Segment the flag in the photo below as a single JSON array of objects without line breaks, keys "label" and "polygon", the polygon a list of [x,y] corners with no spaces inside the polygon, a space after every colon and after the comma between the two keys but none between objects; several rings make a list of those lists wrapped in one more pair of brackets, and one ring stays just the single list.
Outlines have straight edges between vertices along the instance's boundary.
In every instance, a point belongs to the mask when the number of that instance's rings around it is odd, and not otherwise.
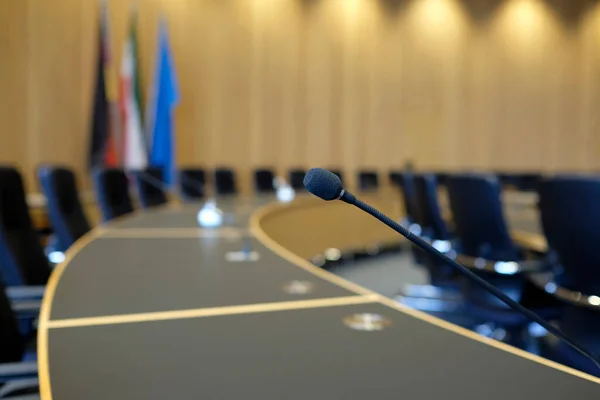
[{"label": "flag", "polygon": [[147,147],[142,126],[141,103],[141,92],[138,51],[137,34],[137,10],[134,8],[131,13],[128,36],[125,43],[120,73],[119,99],[121,112],[122,124],[122,134],[124,142],[123,147],[123,161],[125,169],[144,169],[147,165]]},{"label": "flag", "polygon": [[108,94],[110,90],[107,86],[108,73],[110,60],[110,53],[108,31],[108,14],[106,2],[102,1],[100,4],[100,14],[97,56],[95,89],[91,132],[91,136],[89,158],[89,166],[92,168],[105,165],[110,166],[116,166],[117,162],[117,158],[115,146],[115,141],[111,131],[111,124],[112,120],[110,104]]},{"label": "flag", "polygon": [[148,108],[148,125],[151,141],[150,161],[152,165],[163,169],[165,183],[170,184],[174,182],[175,157],[174,152],[175,148],[173,126],[173,110],[179,101],[178,85],[174,68],[174,64],[169,44],[166,22],[162,21],[159,30],[158,48],[156,56],[155,73],[152,89],[153,96]]}]

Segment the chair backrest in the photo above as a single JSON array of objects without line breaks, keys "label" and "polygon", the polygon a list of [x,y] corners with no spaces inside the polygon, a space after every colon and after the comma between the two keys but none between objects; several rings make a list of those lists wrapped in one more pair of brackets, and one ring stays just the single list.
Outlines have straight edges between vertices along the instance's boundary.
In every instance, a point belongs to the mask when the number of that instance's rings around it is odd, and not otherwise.
[{"label": "chair backrest", "polygon": [[417,174],[415,177],[415,197],[416,201],[415,220],[424,230],[428,230],[432,236],[432,239],[441,240],[449,240],[449,235],[446,225],[439,208],[437,190],[438,189],[436,175],[434,174]]},{"label": "chair backrest", "polygon": [[179,170],[179,180],[181,193],[184,198],[189,199],[202,199],[206,194],[206,173],[204,169],[198,168],[187,168]]},{"label": "chair backrest", "polygon": [[100,168],[93,171],[93,176],[98,204],[104,219],[106,221],[131,213],[134,209],[132,200],[129,191],[129,184],[127,176],[123,169],[106,169]]},{"label": "chair backrest", "polygon": [[254,171],[254,187],[257,193],[270,193],[275,191],[274,182],[273,183],[274,177],[274,172],[270,169],[258,169]]},{"label": "chair backrest", "polygon": [[446,187],[450,176],[451,175],[447,172],[436,172],[435,174],[437,181],[437,185],[442,187]]},{"label": "chair backrest", "polygon": [[289,182],[291,187],[295,190],[303,190],[305,189],[303,181],[306,174],[306,171],[302,169],[293,169],[289,171]]},{"label": "chair backrest", "polygon": [[[566,303],[562,306],[560,319],[557,321],[561,330],[580,345],[596,355],[600,350],[600,318],[598,318],[598,310],[583,306]],[[562,341],[559,341],[555,347],[556,351],[560,354],[561,361],[572,367],[584,372],[595,375],[598,374],[598,368],[595,364]]]},{"label": "chair backrest", "polygon": [[38,235],[33,226],[26,200],[25,191],[21,176],[17,170],[11,167],[0,167],[0,277],[3,283],[8,286],[27,285],[45,285],[50,275],[50,268]]},{"label": "chair backrest", "polygon": [[4,285],[0,284],[0,363],[12,363],[21,361],[26,350],[25,341],[19,330],[18,323],[9,300],[6,295]]},{"label": "chair backrest", "polygon": [[499,173],[496,173],[497,178],[498,178],[503,186],[512,186],[516,187],[518,178],[516,175],[510,173],[504,172],[498,172]]},{"label": "chair backrest", "polygon": [[358,176],[359,189],[363,191],[376,190],[379,185],[379,180],[377,171],[359,171]]},{"label": "chair backrest", "polygon": [[235,173],[232,169],[226,168],[221,167],[214,170],[214,176],[215,190],[217,195],[229,195],[237,193],[237,185],[236,180]]},{"label": "chair backrest", "polygon": [[522,191],[536,191],[542,179],[542,175],[534,173],[524,173],[520,174],[515,174],[515,184],[518,189]]},{"label": "chair backrest", "polygon": [[391,185],[394,186],[401,187],[402,179],[403,181],[402,175],[402,171],[398,170],[393,170],[388,173],[388,178]]},{"label": "chair backrest", "polygon": [[543,230],[550,248],[554,250],[564,270],[563,276],[557,278],[561,283],[574,289],[585,291],[591,294],[600,294],[600,254],[595,247],[599,239],[600,215],[600,177],[557,176],[542,180],[539,186],[539,206]]},{"label": "chair backrest", "polygon": [[406,217],[411,221],[415,221],[416,217],[417,210],[416,201],[416,194],[415,187],[414,176],[412,172],[398,172],[399,176],[396,176],[397,184],[401,189]]},{"label": "chair backrest", "polygon": [[520,259],[520,253],[511,238],[504,219],[501,198],[501,186],[498,179],[492,175],[461,174],[451,176],[448,181],[448,193],[457,235],[460,241],[463,254],[475,257],[480,257],[490,260],[515,261]]},{"label": "chair backrest", "polygon": [[168,203],[168,199],[164,189],[164,177],[162,168],[157,168],[152,167],[141,170],[133,171],[133,177],[138,193],[140,203],[144,209],[158,206]]},{"label": "chair backrest", "polygon": [[91,227],[83,211],[82,205],[78,194],[78,190],[74,173],[70,169],[59,167],[43,166],[38,169],[38,178],[43,192],[46,197],[49,216],[51,224],[58,241],[58,245],[61,250],[66,250],[78,239],[89,231]]}]

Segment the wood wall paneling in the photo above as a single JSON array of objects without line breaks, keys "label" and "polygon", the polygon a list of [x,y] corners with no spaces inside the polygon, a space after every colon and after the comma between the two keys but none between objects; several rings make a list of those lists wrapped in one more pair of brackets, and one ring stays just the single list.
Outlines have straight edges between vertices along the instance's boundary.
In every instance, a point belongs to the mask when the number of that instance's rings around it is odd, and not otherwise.
[{"label": "wood wall paneling", "polygon": [[28,36],[28,22],[29,4],[25,1],[10,1],[0,3],[0,124],[1,128],[0,159],[2,163],[14,164],[23,169],[28,169],[28,137],[29,125],[27,112],[28,112],[28,50],[27,42],[23,40]]},{"label": "wood wall paneling", "polygon": [[[112,83],[116,84],[130,8],[137,3],[144,98],[152,78],[159,17],[168,23],[182,99],[175,116],[178,163],[189,165],[229,165],[240,171],[242,188],[249,190],[251,168],[270,165],[282,172],[293,166],[340,166],[350,174],[362,166],[386,171],[411,159],[421,169],[597,170],[600,165],[600,2],[590,0],[143,0],[109,0],[113,56]],[[0,6],[0,117],[2,121],[0,161],[17,165],[25,172],[30,190],[35,189],[34,170],[40,162],[58,162],[75,168],[86,186],[86,167],[97,34],[98,3],[79,0],[4,0]]]}]

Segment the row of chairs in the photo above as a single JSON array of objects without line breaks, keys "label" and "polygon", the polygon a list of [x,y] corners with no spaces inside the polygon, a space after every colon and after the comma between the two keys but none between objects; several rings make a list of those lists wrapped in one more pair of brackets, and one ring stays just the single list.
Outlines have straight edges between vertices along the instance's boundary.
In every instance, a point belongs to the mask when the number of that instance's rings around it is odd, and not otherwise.
[{"label": "row of chairs", "polygon": [[[3,260],[2,277],[4,282],[11,285],[22,284],[36,285],[45,283],[50,273],[45,254],[40,245],[34,245],[39,241],[37,232],[33,228],[27,205],[22,177],[16,169],[9,167],[0,167],[0,189],[3,199],[1,210],[3,214],[2,223],[8,236],[4,239],[11,250],[9,254],[0,255]],[[71,169],[46,165],[39,168],[38,177],[41,189],[45,196],[47,209],[54,234],[52,248],[63,252],[92,228],[85,214],[80,200],[76,177]],[[132,212],[135,208],[129,189],[131,179],[136,187],[140,205],[144,208],[152,207],[167,203],[168,199],[163,180],[163,173],[161,169],[149,168],[142,171],[132,171],[129,175],[123,169],[98,169],[94,171],[93,178],[98,204],[104,220],[110,220]],[[187,168],[179,171],[179,180],[181,196],[187,199],[197,199],[205,197],[208,173],[202,169]],[[236,175],[232,169],[219,168],[215,170],[213,175],[215,191],[218,195],[231,195],[237,193]],[[266,193],[274,190],[273,181],[275,175],[272,170],[261,169],[254,171],[254,181],[257,192]],[[290,170],[289,175],[290,185],[297,189],[301,189],[305,171],[301,170]],[[376,187],[378,181],[376,172],[361,172],[365,189]]]},{"label": "row of chairs", "polygon": [[[233,195],[238,193],[238,189],[236,173],[232,168],[216,168],[210,175],[207,170],[200,168],[180,168],[178,175],[181,195],[185,198],[192,199],[197,199],[205,197],[210,178],[213,180],[212,184],[215,195]],[[253,171],[253,185],[256,193],[272,193],[276,190],[275,183],[276,174],[273,169],[261,168]],[[501,180],[503,184],[512,186],[521,190],[533,190],[540,179],[540,175],[526,174],[503,174]],[[140,193],[160,189],[163,176],[162,170],[155,168],[148,168],[148,170],[133,172],[143,178],[138,181],[147,188],[139,187]],[[358,170],[357,175],[357,182],[359,191],[370,191],[377,190],[381,184],[378,172],[373,170]],[[306,171],[302,169],[290,169],[288,173],[288,183],[295,190],[304,190],[303,181]],[[388,174],[390,183],[401,185],[403,171],[392,171]],[[443,185],[446,180],[447,174],[435,174]],[[343,173],[340,169],[332,169],[334,173],[344,180]]]},{"label": "row of chairs", "polygon": [[[109,220],[133,211],[133,204],[129,195],[129,179],[126,172],[121,169],[99,169],[94,172],[94,181],[98,195],[98,201],[105,220]],[[195,200],[205,198],[209,184],[209,174],[213,180],[214,193],[219,196],[234,195],[238,193],[238,188],[235,170],[224,168],[217,168],[210,174],[205,169],[197,168],[183,168],[178,173],[179,189],[182,197],[187,200]],[[138,194],[141,206],[145,208],[157,206],[167,202],[167,196],[163,181],[163,171],[159,168],[149,168],[144,170],[131,172]],[[275,172],[270,169],[256,169],[253,174],[253,180],[255,192],[260,194],[271,193],[275,192]],[[361,190],[375,190],[378,186],[378,177],[376,172],[370,171],[362,171],[358,174]],[[294,169],[289,171],[289,184],[295,190],[303,190],[304,170]],[[342,173],[338,170],[336,173],[341,177]]]},{"label": "row of chairs", "polygon": [[[206,170],[198,168],[184,168],[179,171],[179,179],[182,196],[193,198],[203,197],[205,194],[205,188],[208,182],[208,174]],[[214,190],[217,195],[237,194],[236,172],[232,169],[226,168],[216,168],[212,175],[214,182]],[[255,192],[260,193],[271,193],[275,191],[275,179],[276,175],[273,169],[261,168],[253,171],[253,183]],[[363,191],[376,190],[379,186],[379,177],[377,171],[367,170],[362,170],[357,173],[358,188]],[[292,169],[288,171],[288,181],[290,186],[295,190],[304,190],[303,180],[306,173],[305,169]],[[341,170],[336,169],[331,170],[343,180],[343,174]]]},{"label": "row of chairs", "polygon": [[[183,198],[189,200],[200,199],[206,196],[210,175],[213,180],[214,194],[221,196],[238,194],[238,188],[236,174],[233,169],[225,168],[216,168],[211,175],[203,168],[182,168],[178,174],[180,193]],[[132,211],[131,200],[128,201],[128,179],[123,169],[100,169],[93,175],[99,197],[99,202],[106,220],[114,218]],[[141,206],[145,208],[164,204],[167,200],[163,183],[163,171],[158,168],[149,168],[142,171],[135,171],[131,173],[136,185]],[[271,169],[260,168],[253,172],[253,181],[255,192],[260,194],[272,193],[276,190],[275,183],[275,172]],[[379,174],[375,171],[369,170],[362,170],[357,172],[358,188],[362,191],[373,191],[378,189],[380,184]],[[289,185],[295,190],[304,190],[303,181],[306,171],[301,169],[291,169],[288,174]],[[403,172],[399,171],[390,171],[389,176],[390,182],[395,185],[402,186]],[[507,184],[513,184],[517,182],[524,182],[529,177],[516,175],[505,175]],[[337,175],[343,180],[343,174],[341,170],[331,170]],[[438,179],[445,181],[447,175],[437,174]],[[525,188],[526,184],[520,184],[519,188]]]},{"label": "row of chairs", "polygon": [[[554,256],[558,256],[564,269],[559,278],[563,284],[577,290],[600,292],[600,271],[596,267],[600,262],[600,254],[595,251],[593,244],[597,237],[597,228],[600,224],[600,209],[596,204],[600,199],[600,179],[595,177],[567,176],[547,177],[539,183],[539,211],[544,233]],[[499,179],[491,175],[466,174],[451,176],[447,183],[447,190],[454,227],[454,235],[460,239],[462,253],[475,257],[518,262],[523,256],[523,252],[513,241],[505,218],[501,199],[502,187]],[[439,206],[437,177],[433,174],[405,174],[402,192],[407,216],[422,228],[423,234],[435,240],[450,240],[452,236]]]},{"label": "row of chairs", "polygon": [[[517,173],[497,172],[499,173],[490,172],[489,175],[496,177],[501,185],[504,187],[510,188],[525,192],[533,192],[537,190],[539,183],[543,180],[544,175],[540,173]],[[394,170],[389,172],[389,181],[398,186],[403,186],[404,177],[407,171]],[[450,177],[456,175],[460,175],[460,173],[436,172],[429,172],[435,176],[438,185],[444,187],[446,186]],[[417,175],[421,175],[424,173],[414,173]]]},{"label": "row of chairs", "polygon": [[[445,179],[453,226],[449,226],[441,211],[438,201],[438,184],[436,175],[404,173],[402,177],[402,191],[409,223],[420,226],[423,235],[433,242],[451,243],[445,249],[514,299],[534,309],[546,318],[555,318],[562,329],[595,352],[600,351],[600,254],[594,250],[600,224],[600,177],[556,176],[537,180],[536,186],[539,199],[538,208],[542,227],[550,250],[536,259],[525,249],[521,248],[513,241],[505,218],[501,198],[502,180],[492,175],[472,174],[450,175]],[[456,283],[465,299],[469,313],[516,333],[528,323],[527,319],[509,310],[499,301],[470,282],[454,276],[452,271],[421,253],[415,252],[416,261],[425,265],[430,273],[432,284],[442,287],[450,282]],[[598,373],[590,363],[560,343],[552,357],[594,374]]]},{"label": "row of chairs", "polygon": [[[34,228],[27,204],[26,193],[21,175],[14,167],[0,167],[0,398],[19,394],[36,393],[38,389],[34,321],[39,311],[39,304],[52,268],[44,251],[39,232]],[[46,199],[46,204],[55,239],[52,247],[63,252],[92,228],[86,217],[79,196],[75,174],[70,169],[43,165],[38,171],[38,181]],[[99,206],[105,219],[110,219],[132,212],[134,208],[129,192],[129,178],[123,170],[106,169],[94,171],[93,177]],[[144,171],[135,171],[130,175],[138,191],[140,203],[143,207],[150,207],[165,203],[167,199],[161,170],[149,169]],[[192,170],[181,170],[182,195],[192,198],[204,197],[204,171]],[[235,177],[232,171],[218,171],[214,174],[218,194],[235,194]],[[259,184],[272,179],[258,170],[256,176]]]},{"label": "row of chairs", "polygon": [[[11,394],[37,392],[37,372],[34,321],[39,311],[39,304],[52,268],[43,248],[40,235],[33,226],[26,199],[26,193],[21,175],[14,167],[0,167],[0,362],[0,397]],[[64,252],[78,239],[92,229],[81,204],[75,174],[70,169],[46,165],[39,168],[38,177],[40,187],[46,198],[46,206],[53,232],[52,248]],[[152,168],[142,171],[132,171],[129,175],[118,169],[98,169],[92,174],[99,207],[106,221],[132,212],[135,206],[129,193],[130,181],[137,189],[140,205],[145,208],[167,203],[167,197],[161,170]],[[208,173],[201,169],[184,169],[179,172],[180,194],[189,200],[205,197]],[[214,182],[214,190],[217,195],[231,195],[238,192],[234,170],[216,169],[212,175]],[[273,171],[261,169],[254,172],[255,190],[260,193],[273,192]],[[292,170],[289,174],[289,184],[297,190],[303,189],[304,170]],[[373,173],[363,173],[361,187],[366,190],[377,187],[377,176]],[[35,306],[31,310],[32,299]]]},{"label": "row of chairs", "polygon": [[[4,282],[12,285],[21,283],[33,285],[43,284],[49,276],[49,268],[30,268],[29,266],[44,265],[45,255],[43,249],[32,244],[37,241],[37,232],[33,229],[27,206],[22,179],[18,171],[10,167],[1,167],[0,172],[0,191],[4,200],[1,209],[6,239],[13,254],[0,256],[4,261],[2,275]],[[47,202],[47,208],[56,239],[55,248],[63,252],[92,228],[86,217],[79,197],[75,174],[67,168],[43,166],[38,171],[39,182]],[[422,204],[429,204],[428,208],[416,206],[413,185],[407,177],[410,173],[394,173],[395,182],[401,186],[405,195],[406,215],[421,220],[421,225],[430,229],[437,240],[445,240],[450,236],[437,207],[437,175],[427,174],[418,177],[416,194]],[[94,183],[99,207],[105,221],[130,213],[135,209],[129,191],[129,176],[121,169],[99,169],[94,172]],[[150,168],[143,171],[134,171],[132,175],[142,207],[146,208],[166,203],[168,199],[163,186],[162,170]],[[504,225],[492,231],[489,226],[480,224],[484,221],[475,215],[473,222],[479,223],[481,234],[469,235],[462,245],[475,252],[476,247],[485,242],[491,248],[512,248],[509,236]],[[184,198],[196,198],[204,196],[207,173],[201,169],[184,169],[179,172],[181,193]],[[235,172],[229,169],[216,169],[214,173],[216,191],[221,194],[236,194]],[[272,187],[274,175],[271,170],[255,170],[255,183],[258,191],[263,192]],[[364,189],[376,187],[378,182],[377,172],[362,170],[359,174],[365,182]],[[473,200],[471,191],[458,191],[467,194],[450,202],[456,206],[474,210],[468,206]],[[303,179],[304,170],[291,170],[290,183],[297,187]],[[491,204],[497,192],[486,196]],[[502,220],[502,214],[495,216],[498,221]],[[493,237],[488,239],[490,232],[495,232]],[[471,246],[472,236],[477,238]],[[17,265],[23,266],[22,272]],[[341,171],[335,171],[341,176]]]},{"label": "row of chairs", "polygon": [[35,324],[45,287],[51,271],[51,267],[44,252],[39,233],[34,229],[26,200],[22,178],[16,169],[8,167],[0,167],[0,398],[11,398],[15,396],[38,393],[37,367],[35,343],[37,334]]},{"label": "row of chairs", "polygon": [[[16,377],[13,372],[12,378],[35,377],[35,354],[34,347],[35,331],[30,324],[23,324],[23,306],[15,310],[16,296],[40,298],[51,271],[51,266],[46,257],[38,232],[34,229],[27,205],[22,178],[16,168],[0,167],[0,271],[1,283],[6,290],[0,290],[0,337],[2,341],[0,348],[0,363],[20,363]],[[38,172],[39,183],[47,201],[47,206],[54,233],[57,239],[56,248],[65,251],[72,243],[91,229],[79,198],[75,175],[70,169],[43,165]],[[128,190],[130,179],[122,170],[96,170],[94,174],[94,182],[99,205],[106,220],[131,212],[134,208]],[[140,195],[140,203],[144,208],[167,202],[160,170],[149,170],[132,172],[133,181]],[[180,175],[181,195],[192,198],[203,196],[207,172],[196,170],[181,170]],[[215,186],[235,187],[235,174],[231,171],[218,171],[214,172]],[[255,171],[255,183],[258,192],[258,182],[272,183],[273,174],[265,171]],[[300,190],[304,171],[290,171],[290,184]],[[378,179],[376,172],[367,172],[362,175],[371,184],[360,187],[365,190],[377,187]],[[214,188],[220,194],[234,194],[236,190]],[[408,193],[407,178],[403,176],[404,193]],[[429,186],[425,185],[425,191],[434,193]],[[3,390],[9,389],[4,385],[0,390],[0,398]],[[0,385],[5,381],[0,372]],[[33,319],[29,309],[28,322]],[[435,184],[435,176],[428,179]],[[335,171],[341,176],[341,171]],[[221,185],[216,182],[226,182]],[[26,383],[26,379],[19,382]]]}]

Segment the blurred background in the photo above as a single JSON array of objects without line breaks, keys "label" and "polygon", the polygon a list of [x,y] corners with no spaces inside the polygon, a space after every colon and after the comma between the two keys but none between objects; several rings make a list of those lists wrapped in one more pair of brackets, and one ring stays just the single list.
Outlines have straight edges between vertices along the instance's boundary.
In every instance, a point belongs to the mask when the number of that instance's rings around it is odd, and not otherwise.
[{"label": "blurred background", "polygon": [[[177,164],[229,165],[240,171],[242,178],[256,165],[268,165],[283,170],[296,166],[335,165],[349,172],[368,167],[384,171],[412,160],[418,169],[457,170],[468,168],[515,171],[595,171],[600,165],[600,3],[589,0],[273,0],[137,0],[108,1],[112,59],[106,71],[109,93],[117,94],[121,60],[132,8],[136,8],[142,105],[147,102],[153,76],[160,18],[166,20],[180,91],[180,102],[175,114]],[[98,2],[71,0],[38,1],[4,0],[0,6],[0,118],[3,122],[0,161],[18,165],[31,185],[37,164],[48,162],[65,164],[84,176],[86,171],[93,104],[99,16]],[[242,189],[248,191],[251,179],[241,179]]]},{"label": "blurred background", "polygon": [[[70,248],[99,223],[132,214],[131,223],[145,229],[143,209],[165,206],[152,215],[165,219],[155,229],[233,229],[248,237],[232,253],[242,261],[256,261],[261,248],[248,225],[304,260],[396,301],[486,336],[600,377],[594,363],[434,258],[413,249],[393,231],[340,202],[323,203],[302,194],[305,171],[315,166],[333,169],[343,181],[396,220],[524,306],[529,307],[590,350],[600,354],[600,256],[596,253],[600,210],[600,0],[0,0],[0,316],[0,363],[28,363],[31,368],[17,377],[34,379],[27,392],[38,395],[36,338],[40,321],[43,342],[49,315],[39,314],[47,284],[53,289],[45,307],[50,310],[55,283],[47,280]],[[63,286],[64,305],[78,304],[92,282],[83,274]],[[103,298],[126,305],[130,294],[114,295],[111,279]],[[138,260],[122,267],[131,277],[144,274],[145,264]],[[293,295],[309,293],[310,281],[291,284]],[[0,399],[14,377],[0,375]],[[215,256],[214,248],[199,239],[196,249]],[[45,358],[41,365],[42,390],[48,366]],[[231,290],[219,280],[215,286],[223,294]]]}]

